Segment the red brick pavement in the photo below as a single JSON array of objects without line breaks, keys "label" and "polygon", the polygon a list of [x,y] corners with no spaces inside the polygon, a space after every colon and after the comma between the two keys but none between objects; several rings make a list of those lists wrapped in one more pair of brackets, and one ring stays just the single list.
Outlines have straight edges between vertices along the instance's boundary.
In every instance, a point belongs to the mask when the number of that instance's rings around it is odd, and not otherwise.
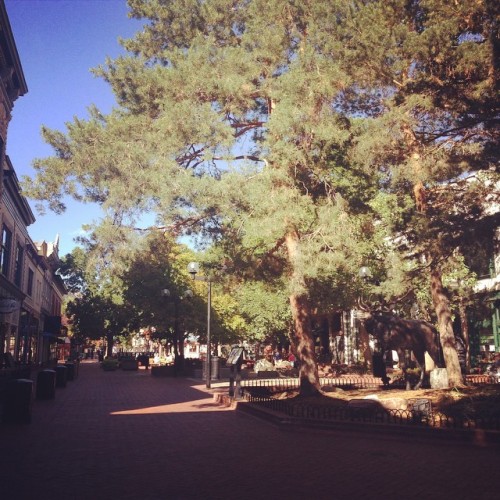
[{"label": "red brick pavement", "polygon": [[462,443],[408,439],[340,431],[311,431],[283,432],[269,423],[245,414],[216,405],[204,385],[192,380],[153,377],[146,370],[104,372],[94,363],[81,363],[79,377],[57,391],[55,400],[33,402],[33,423],[22,425],[0,425],[0,498],[4,500],[152,499],[368,499],[496,499],[500,497],[499,448],[474,446]]}]

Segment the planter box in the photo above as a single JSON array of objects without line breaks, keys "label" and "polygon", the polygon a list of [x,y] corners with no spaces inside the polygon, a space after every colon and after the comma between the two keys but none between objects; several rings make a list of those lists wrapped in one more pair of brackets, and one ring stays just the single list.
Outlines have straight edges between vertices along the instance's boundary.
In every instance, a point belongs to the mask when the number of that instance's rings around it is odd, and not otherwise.
[{"label": "planter box", "polygon": [[104,371],[115,371],[118,367],[118,361],[116,360],[104,360],[102,363],[102,367]]},{"label": "planter box", "polygon": [[163,377],[171,377],[175,376],[175,368],[172,364],[172,366],[152,366],[151,370],[151,374],[152,376]]},{"label": "planter box", "polygon": [[123,370],[135,371],[139,369],[138,368],[139,364],[137,360],[133,359],[122,359],[120,362],[120,368]]}]

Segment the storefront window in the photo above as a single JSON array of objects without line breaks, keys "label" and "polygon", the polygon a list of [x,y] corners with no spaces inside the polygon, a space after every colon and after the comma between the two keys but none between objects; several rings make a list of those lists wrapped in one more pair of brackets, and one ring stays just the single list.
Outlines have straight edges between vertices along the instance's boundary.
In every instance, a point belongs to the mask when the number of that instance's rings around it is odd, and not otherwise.
[{"label": "storefront window", "polygon": [[30,363],[36,361],[38,353],[37,354],[38,340],[38,328],[39,322],[37,318],[36,318],[26,310],[22,310],[20,318],[20,329],[19,342],[17,354],[17,360],[22,363]]},{"label": "storefront window", "polygon": [[22,278],[23,260],[23,256],[24,252],[22,246],[17,243],[15,255],[14,270],[14,283],[19,287],[21,287]]},{"label": "storefront window", "polygon": [[11,250],[12,232],[4,225],[2,229],[1,239],[0,244],[0,271],[3,275],[7,276],[9,271],[10,258]]}]

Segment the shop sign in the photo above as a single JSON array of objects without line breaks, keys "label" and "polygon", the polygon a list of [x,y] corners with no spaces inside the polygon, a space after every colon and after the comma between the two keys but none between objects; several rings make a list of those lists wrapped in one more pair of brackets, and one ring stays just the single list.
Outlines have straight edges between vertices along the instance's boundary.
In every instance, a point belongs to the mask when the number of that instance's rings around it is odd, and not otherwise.
[{"label": "shop sign", "polygon": [[17,311],[20,307],[20,302],[14,299],[7,299],[3,298],[5,299],[0,299],[0,314],[8,314]]}]

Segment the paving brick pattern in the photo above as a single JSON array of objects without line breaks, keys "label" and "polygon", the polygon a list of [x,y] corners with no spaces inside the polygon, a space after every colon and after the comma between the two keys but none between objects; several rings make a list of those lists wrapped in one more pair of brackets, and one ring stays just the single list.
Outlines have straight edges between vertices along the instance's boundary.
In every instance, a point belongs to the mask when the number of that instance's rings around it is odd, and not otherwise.
[{"label": "paving brick pattern", "polygon": [[199,499],[252,499],[256,500],[307,499],[456,499],[487,500],[500,498],[500,449],[449,441],[421,440],[343,431],[314,431],[306,429],[290,432],[280,430],[268,422],[216,404],[212,394],[197,380],[152,377],[147,370],[103,372],[96,363],[83,362],[76,380],[57,390],[55,400],[33,401],[32,424],[0,426],[0,498],[4,500]]}]

